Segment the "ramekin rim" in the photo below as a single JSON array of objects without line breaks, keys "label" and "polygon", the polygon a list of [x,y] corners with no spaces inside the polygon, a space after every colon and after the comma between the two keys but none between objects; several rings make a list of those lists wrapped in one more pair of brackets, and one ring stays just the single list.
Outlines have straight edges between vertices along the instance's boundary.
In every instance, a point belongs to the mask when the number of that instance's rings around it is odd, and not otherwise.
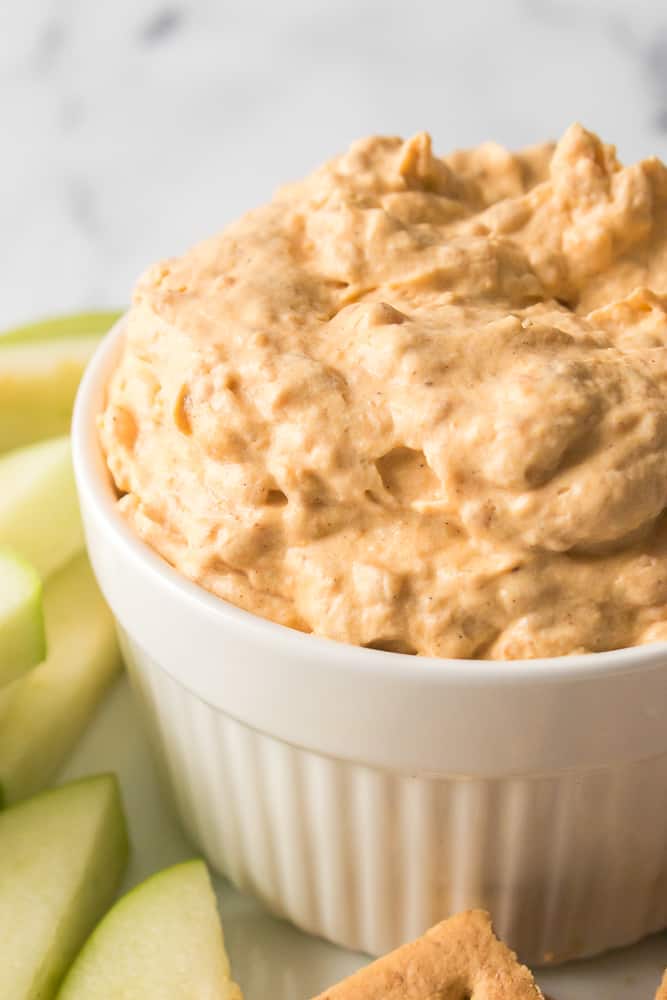
[{"label": "ramekin rim", "polygon": [[664,665],[666,661],[667,643],[661,642],[592,653],[514,660],[504,660],[427,657],[367,648],[292,629],[236,606],[188,579],[133,532],[114,504],[110,482],[103,483],[95,473],[94,451],[106,467],[96,427],[95,405],[104,390],[111,361],[118,348],[126,317],[121,317],[104,337],[87,366],[76,397],[71,430],[72,456],[79,493],[103,515],[104,524],[123,553],[144,568],[160,585],[169,587],[189,602],[198,604],[207,614],[264,634],[263,639],[290,645],[306,643],[322,660],[356,658],[355,668],[409,682],[442,680],[480,683],[588,680],[597,677]]}]

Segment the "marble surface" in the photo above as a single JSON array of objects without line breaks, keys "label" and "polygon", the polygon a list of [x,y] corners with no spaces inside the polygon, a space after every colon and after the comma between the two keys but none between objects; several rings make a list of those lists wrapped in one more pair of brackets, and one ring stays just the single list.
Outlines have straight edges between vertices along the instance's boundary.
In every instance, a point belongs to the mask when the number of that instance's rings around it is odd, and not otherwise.
[{"label": "marble surface", "polygon": [[[428,127],[440,151],[490,138],[515,146],[557,136],[576,118],[616,143],[625,161],[655,153],[667,158],[667,9],[655,0],[405,0],[113,0],[2,0],[0,12],[0,327],[50,313],[127,302],[135,276],[157,257],[177,253],[267,196],[277,183],[300,175],[356,137],[373,131],[406,134]],[[303,938],[257,913],[249,901],[237,900],[230,942],[251,1000],[278,993],[265,987],[279,970],[285,998],[303,995],[353,967],[360,960]],[[646,1000],[667,957],[667,938],[661,937],[602,961],[545,974],[543,981],[559,1000],[601,997]],[[151,864],[173,860],[187,850],[161,813],[137,807],[132,816],[139,842],[136,878]],[[73,774],[102,762],[114,765],[116,721],[125,710],[116,699],[73,763]],[[137,785],[135,757],[120,759],[131,806],[149,802],[150,776]]]},{"label": "marble surface", "polygon": [[657,152],[667,158],[667,13],[657,0],[470,0],[336,0],[115,0],[111,4],[80,0],[2,0],[0,14],[0,326],[49,312],[126,302],[136,275],[155,258],[178,252],[269,195],[276,183],[299,176],[358,136],[374,131],[407,134],[428,127],[440,151],[490,138],[515,146],[558,135],[576,118],[615,142],[626,160]]}]

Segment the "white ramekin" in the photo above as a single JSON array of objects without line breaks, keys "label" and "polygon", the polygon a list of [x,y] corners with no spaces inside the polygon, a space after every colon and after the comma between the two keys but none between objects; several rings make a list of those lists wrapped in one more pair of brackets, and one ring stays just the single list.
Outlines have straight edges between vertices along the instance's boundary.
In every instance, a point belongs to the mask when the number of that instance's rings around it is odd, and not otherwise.
[{"label": "white ramekin", "polygon": [[117,359],[123,329],[117,327],[100,346],[83,379],[73,421],[74,462],[90,554],[101,587],[116,616],[130,669],[186,829],[214,866],[300,927],[357,950],[378,954],[414,937],[448,913],[479,904],[491,910],[499,932],[528,962],[558,961],[625,944],[667,925],[667,645],[657,645],[586,656],[514,662],[435,660],[354,647],[301,634],[238,609],[187,581],[133,535],[116,510],[114,494],[96,433],[96,416],[103,407],[107,379]]}]

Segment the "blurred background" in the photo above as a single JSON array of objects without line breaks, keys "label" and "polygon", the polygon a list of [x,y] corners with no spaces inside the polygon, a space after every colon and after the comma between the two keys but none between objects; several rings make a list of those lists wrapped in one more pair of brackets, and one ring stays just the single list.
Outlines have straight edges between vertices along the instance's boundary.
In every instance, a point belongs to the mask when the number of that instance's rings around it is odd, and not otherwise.
[{"label": "blurred background", "polygon": [[135,277],[151,260],[179,252],[269,195],[278,183],[298,177],[363,134],[381,132],[406,135],[425,128],[432,132],[437,152],[493,138],[512,147],[558,136],[575,118],[616,144],[625,161],[656,153],[667,159],[667,8],[656,0],[357,0],[111,0],[2,0],[0,11],[0,327],[49,313],[127,303]]}]

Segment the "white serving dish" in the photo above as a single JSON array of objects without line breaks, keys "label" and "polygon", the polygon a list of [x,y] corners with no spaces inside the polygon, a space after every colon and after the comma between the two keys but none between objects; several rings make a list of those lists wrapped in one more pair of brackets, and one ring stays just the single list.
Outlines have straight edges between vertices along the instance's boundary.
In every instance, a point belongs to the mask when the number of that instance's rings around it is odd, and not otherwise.
[{"label": "white serving dish", "polygon": [[[132,847],[130,862],[122,890],[126,891],[161,868],[192,857],[194,852],[184,835],[157,778],[138,704],[123,678],[107,699],[61,775],[62,781],[111,770],[118,774],[128,817]],[[236,890],[223,877],[215,880],[234,976],[242,987],[245,1000],[307,1000],[367,962],[364,956],[337,948],[316,937],[306,935],[284,921],[271,917],[257,900]],[[548,996],[564,1000],[651,1000],[667,963],[667,933],[652,936],[629,948],[616,950],[602,957],[538,970],[537,979]]]},{"label": "white serving dish", "polygon": [[512,662],[437,660],[353,647],[301,634],[242,611],[188,582],[134,536],[116,510],[113,491],[97,438],[95,419],[103,405],[106,382],[120,350],[122,328],[117,326],[99,349],[82,382],[73,423],[74,462],[90,553],[98,579],[118,621],[131,673],[185,826],[212,864],[300,927],[362,952],[380,953],[416,935],[445,914],[478,904],[491,910],[499,933],[529,962],[560,961],[628,943],[667,925],[667,647],[663,644],[588,656]]}]

